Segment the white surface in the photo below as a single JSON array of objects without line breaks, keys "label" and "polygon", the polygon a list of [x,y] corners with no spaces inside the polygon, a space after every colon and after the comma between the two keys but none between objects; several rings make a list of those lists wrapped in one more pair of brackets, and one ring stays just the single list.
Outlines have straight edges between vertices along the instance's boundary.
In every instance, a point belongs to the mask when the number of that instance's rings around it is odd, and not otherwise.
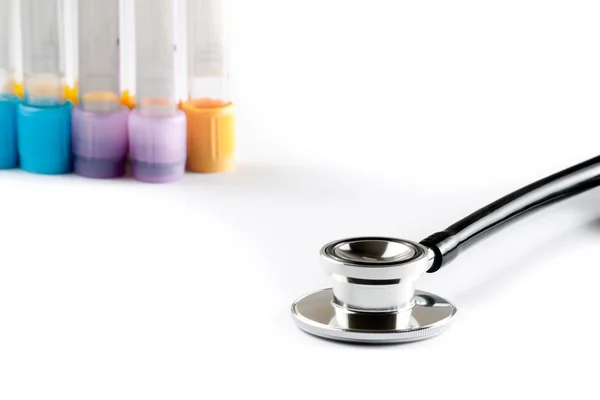
[{"label": "white surface", "polygon": [[437,339],[398,347],[349,346],[315,339],[295,329],[287,307],[299,295],[329,285],[317,262],[318,250],[326,241],[352,235],[393,235],[418,240],[518,186],[599,153],[600,127],[600,5],[594,2],[510,1],[423,1],[237,0],[234,66],[239,123],[239,164],[236,173],[210,176],[188,175],[182,183],[154,187],[129,180],[96,182],[72,176],[40,177],[16,171],[0,172],[0,399],[142,399],[297,398],[334,399],[399,397],[481,399],[553,395],[559,398],[598,398],[595,363],[600,355],[596,301],[600,271],[600,192],[596,190],[536,214],[472,248],[444,270],[421,280],[419,287],[449,298],[460,308],[454,328]]}]

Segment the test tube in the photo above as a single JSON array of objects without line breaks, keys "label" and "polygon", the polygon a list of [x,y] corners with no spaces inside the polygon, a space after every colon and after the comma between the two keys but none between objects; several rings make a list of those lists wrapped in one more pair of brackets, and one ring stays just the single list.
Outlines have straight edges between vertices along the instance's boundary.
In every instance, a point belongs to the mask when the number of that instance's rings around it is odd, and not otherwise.
[{"label": "test tube", "polygon": [[188,99],[180,106],[188,118],[188,152],[187,169],[193,172],[218,172],[230,170],[234,165],[235,137],[235,114],[230,92],[230,61],[229,48],[230,8],[231,4],[229,0],[187,0],[188,79]]},{"label": "test tube", "polygon": [[64,6],[62,0],[20,0],[21,10],[21,31],[23,51],[24,101],[19,105],[18,116],[18,146],[21,168],[29,172],[45,174],[60,174],[70,172],[72,167],[71,144],[71,102],[65,101],[64,90]]},{"label": "test tube", "polygon": [[184,113],[178,109],[175,92],[175,2],[171,0],[134,0],[135,4],[136,90],[136,109],[130,113],[129,124],[130,153],[134,178],[146,182],[155,183],[175,181],[181,179],[185,171],[186,149],[186,118]]},{"label": "test tube", "polygon": [[15,10],[17,6],[17,0],[0,0],[0,169],[6,169],[18,167],[17,136],[17,121],[16,117],[17,107],[19,100],[15,93],[15,89],[16,79],[15,74],[16,68],[14,55],[16,38],[16,29]]},{"label": "test tube", "polygon": [[79,0],[77,13],[78,37],[78,93],[79,97],[78,106],[73,110],[72,119],[74,166],[76,174],[92,178],[112,178],[124,175],[128,150],[128,134],[127,129],[129,109],[120,104],[119,25],[119,0]]}]

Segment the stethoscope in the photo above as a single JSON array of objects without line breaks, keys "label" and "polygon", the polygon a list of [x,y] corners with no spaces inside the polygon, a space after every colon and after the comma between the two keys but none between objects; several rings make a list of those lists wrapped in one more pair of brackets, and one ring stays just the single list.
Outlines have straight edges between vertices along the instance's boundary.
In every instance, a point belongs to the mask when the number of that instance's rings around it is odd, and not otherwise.
[{"label": "stethoscope", "polygon": [[436,272],[453,260],[467,244],[472,244],[476,238],[509,220],[528,213],[541,207],[567,198],[600,185],[600,156],[568,168],[526,186],[491,203],[445,229],[429,236],[419,242],[385,237],[359,237],[340,240],[326,244],[320,251],[321,265],[332,281],[332,287],[305,295],[292,303],[292,316],[298,327],[309,334],[338,341],[368,343],[392,343],[409,342],[426,339],[439,335],[448,328],[456,315],[457,309],[451,302],[439,296],[416,289],[416,283],[423,274]]}]

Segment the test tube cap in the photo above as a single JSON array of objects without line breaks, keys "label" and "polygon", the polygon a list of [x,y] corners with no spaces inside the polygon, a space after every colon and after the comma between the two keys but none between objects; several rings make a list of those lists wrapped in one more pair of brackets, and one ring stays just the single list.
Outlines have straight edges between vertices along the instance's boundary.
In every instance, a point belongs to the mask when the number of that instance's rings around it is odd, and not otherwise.
[{"label": "test tube cap", "polygon": [[125,175],[128,150],[128,120],[129,112],[128,108],[122,106],[114,113],[96,113],[84,110],[81,106],[73,109],[72,120],[74,169],[77,174],[85,177],[102,179],[119,177]]},{"label": "test tube cap", "polygon": [[186,137],[186,115],[178,109],[172,116],[155,117],[146,115],[141,110],[137,109],[130,112],[129,121],[129,144],[133,175],[136,180],[148,183],[166,183],[181,180],[185,173],[186,151],[187,146]]},{"label": "test tube cap", "polygon": [[186,113],[188,121],[187,131],[188,145],[187,149],[188,155],[186,167],[188,171],[200,173],[215,173],[229,171],[234,168],[235,144],[235,109],[232,103],[222,105],[218,103],[212,104],[206,101],[191,101],[181,103],[181,109]]},{"label": "test tube cap", "polygon": [[71,145],[72,141],[71,128],[71,103],[67,102],[61,105],[46,107],[31,106],[25,103],[19,104],[17,113],[18,129],[18,150],[21,168],[26,171],[39,174],[63,174],[72,172],[72,154]]}]

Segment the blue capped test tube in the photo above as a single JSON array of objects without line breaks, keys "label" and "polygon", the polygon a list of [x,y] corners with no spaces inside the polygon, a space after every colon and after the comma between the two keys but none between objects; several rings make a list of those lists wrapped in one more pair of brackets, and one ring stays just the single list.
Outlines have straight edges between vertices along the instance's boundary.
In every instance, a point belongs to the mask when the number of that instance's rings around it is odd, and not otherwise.
[{"label": "blue capped test tube", "polygon": [[16,35],[17,27],[16,23],[17,9],[18,5],[17,0],[0,0],[0,169],[8,169],[18,167],[17,136],[17,125],[16,116],[19,99],[15,94],[16,76],[15,54],[16,48]]},{"label": "blue capped test tube", "polygon": [[18,109],[17,117],[18,123],[18,148],[21,167],[25,171],[42,174],[62,174],[72,172],[71,139],[71,114],[72,104],[64,98],[64,7],[63,0],[20,0],[21,10],[21,32],[23,47],[24,98]]}]

